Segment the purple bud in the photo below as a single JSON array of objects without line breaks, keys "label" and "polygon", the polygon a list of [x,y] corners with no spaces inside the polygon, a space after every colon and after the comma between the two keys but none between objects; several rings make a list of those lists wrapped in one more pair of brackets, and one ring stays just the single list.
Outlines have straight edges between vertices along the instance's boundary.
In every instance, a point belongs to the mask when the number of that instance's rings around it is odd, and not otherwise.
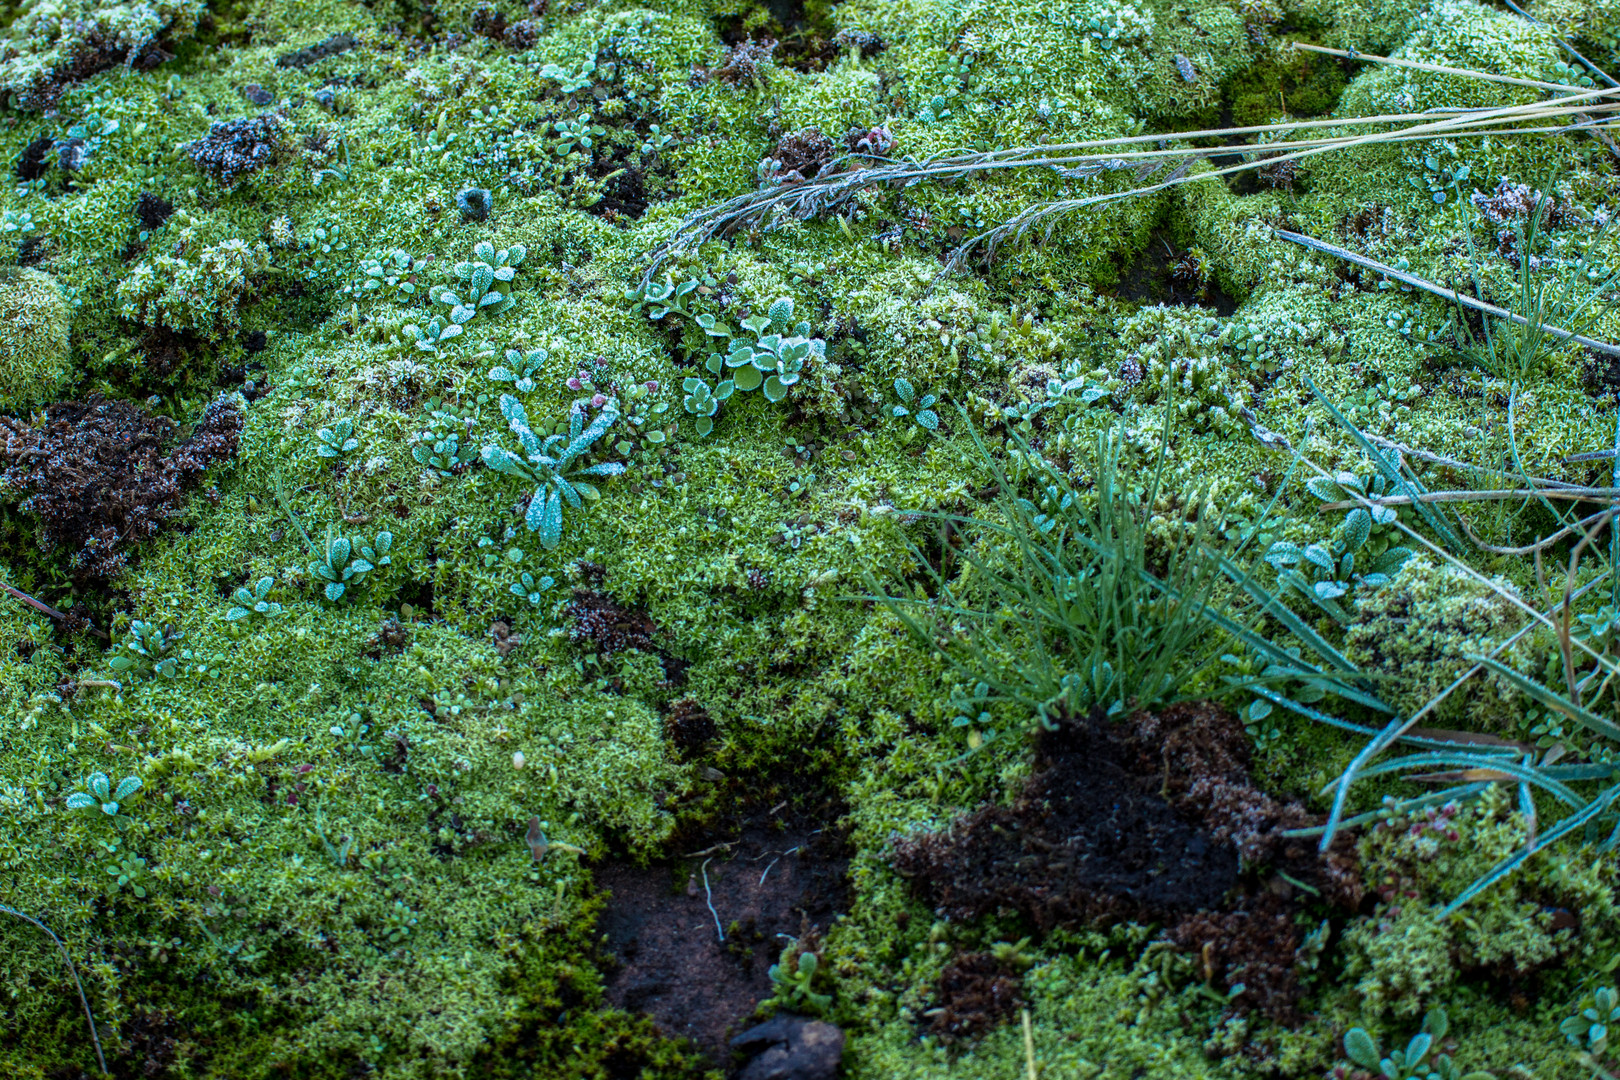
[{"label": "purple bud", "polygon": [[567,388],[577,391],[581,389],[582,385],[580,379],[575,377],[571,377],[565,381]]},{"label": "purple bud", "polygon": [[591,407],[601,409],[607,402],[607,398],[604,394],[596,393],[590,400]]}]

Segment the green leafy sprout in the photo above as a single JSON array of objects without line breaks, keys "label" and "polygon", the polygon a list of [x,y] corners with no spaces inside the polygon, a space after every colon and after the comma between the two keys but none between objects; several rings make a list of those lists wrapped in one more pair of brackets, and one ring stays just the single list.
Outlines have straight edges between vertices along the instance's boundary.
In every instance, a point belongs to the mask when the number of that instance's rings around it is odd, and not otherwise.
[{"label": "green leafy sprout", "polygon": [[705,437],[712,432],[715,416],[721,403],[729,399],[736,387],[732,379],[723,380],[712,390],[704,380],[696,377],[689,377],[683,380],[682,388],[685,393],[683,404],[686,411],[695,416],[694,426],[698,437]]},{"label": "green leafy sprout", "polygon": [[896,418],[912,416],[917,424],[928,431],[936,431],[939,425],[939,417],[932,407],[938,400],[936,395],[929,394],[919,397],[910,382],[902,377],[894,380],[894,388],[902,403],[891,406],[890,415]]},{"label": "green leafy sprout", "polygon": [[1463,1073],[1446,1053],[1437,1054],[1431,1059],[1429,1055],[1445,1037],[1448,1027],[1445,1010],[1436,1008],[1425,1015],[1421,1031],[1410,1040],[1404,1050],[1393,1050],[1386,1056],[1381,1054],[1376,1040],[1365,1029],[1353,1028],[1344,1037],[1345,1052],[1352,1062],[1372,1072],[1383,1080],[1493,1080],[1492,1074],[1478,1071]]},{"label": "green leafy sprout", "polygon": [[163,626],[140,620],[133,620],[127,634],[118,642],[118,654],[108,661],[110,667],[114,672],[156,675],[172,679],[181,674],[176,655],[171,655],[184,636],[167,625]]},{"label": "green leafy sprout", "polygon": [[768,973],[775,989],[774,995],[766,1004],[819,1015],[825,1014],[832,1004],[832,996],[812,990],[812,986],[819,967],[818,955],[808,951],[798,952],[798,943],[789,943],[781,952],[778,963],[771,966]]},{"label": "green leafy sprout", "polygon": [[353,436],[354,422],[349,418],[342,418],[331,427],[318,429],[316,433],[318,455],[324,458],[336,458],[346,455],[359,447],[359,440]]},{"label": "green leafy sprout", "polygon": [[76,810],[97,807],[107,816],[117,817],[123,804],[143,787],[143,781],[137,776],[128,776],[122,779],[114,790],[111,785],[108,775],[98,771],[90,775],[85,782],[89,792],[76,792],[67,796],[65,803],[68,809]]},{"label": "green leafy sprout", "polygon": [[341,599],[350,586],[358,585],[372,570],[391,563],[390,551],[393,538],[390,532],[381,530],[370,544],[340,536],[329,530],[321,556],[307,565],[313,579],[326,582],[323,591],[327,600],[335,602]]},{"label": "green leafy sprout", "polygon": [[528,393],[534,391],[536,384],[535,377],[542,369],[549,357],[546,349],[538,348],[525,353],[513,348],[505,351],[505,364],[494,367],[488,373],[488,378],[494,381],[510,382],[518,393]]},{"label": "green leafy sprout", "polygon": [[237,588],[233,596],[236,605],[229,609],[224,617],[228,621],[238,621],[256,614],[261,616],[272,617],[281,614],[283,609],[280,604],[266,599],[275,582],[273,577],[267,576],[259,579],[251,591],[246,586]]},{"label": "green leafy sprout", "polygon": [[512,395],[501,395],[500,406],[512,432],[518,436],[522,447],[521,455],[494,443],[481,448],[482,461],[492,470],[518,477],[536,485],[525,519],[526,528],[538,533],[542,545],[549,549],[561,542],[564,503],[575,509],[601,498],[598,489],[583,477],[613,477],[626,471],[623,462],[604,462],[580,468],[581,458],[620,418],[616,402],[610,401],[587,426],[584,422],[584,409],[571,412],[566,434],[557,431],[542,438],[532,428],[524,405]]}]

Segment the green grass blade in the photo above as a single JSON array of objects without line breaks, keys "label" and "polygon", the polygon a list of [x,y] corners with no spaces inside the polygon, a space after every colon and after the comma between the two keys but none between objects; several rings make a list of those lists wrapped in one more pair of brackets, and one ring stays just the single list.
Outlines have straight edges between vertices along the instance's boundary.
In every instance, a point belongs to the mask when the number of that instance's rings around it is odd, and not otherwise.
[{"label": "green grass blade", "polygon": [[1559,822],[1556,826],[1544,832],[1533,845],[1528,845],[1502,861],[1468,887],[1442,910],[1439,917],[1444,918],[1454,914],[1472,899],[1509,875],[1530,858],[1566,835],[1596,818],[1606,810],[1620,793],[1620,787],[1611,787],[1580,810]]},{"label": "green grass blade", "polygon": [[1467,655],[1467,659],[1490,669],[1542,704],[1581,725],[1593,733],[1608,739],[1620,741],[1620,726],[1602,718],[1546,687],[1492,658],[1478,655]]},{"label": "green grass blade", "polygon": [[1362,434],[1308,378],[1307,382],[1317,399],[1352,437],[1394,488],[1394,494],[1407,496],[1413,499],[1411,504],[1423,520],[1454,554],[1469,550],[1436,507],[1419,500],[1418,496],[1426,493],[1424,486],[1413,477],[1409,477],[1387,459],[1382,451],[1372,445]]}]

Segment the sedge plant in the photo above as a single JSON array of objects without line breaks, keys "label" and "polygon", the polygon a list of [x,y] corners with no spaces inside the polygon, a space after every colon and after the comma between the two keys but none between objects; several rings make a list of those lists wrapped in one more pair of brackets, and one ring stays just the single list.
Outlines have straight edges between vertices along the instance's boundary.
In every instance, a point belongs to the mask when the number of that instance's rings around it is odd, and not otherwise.
[{"label": "sedge plant", "polygon": [[1144,486],[1133,485],[1123,460],[1124,424],[1117,424],[1097,438],[1092,488],[1082,492],[1020,439],[1012,456],[1027,467],[1033,482],[1020,484],[995,458],[976,431],[972,438],[997,492],[991,515],[927,514],[950,546],[938,567],[913,543],[910,560],[922,568],[921,589],[877,595],[920,641],[939,653],[958,681],[972,688],[953,697],[958,726],[970,726],[970,753],[995,735],[979,733],[994,708],[1051,730],[1065,717],[1160,708],[1210,688],[1204,676],[1220,657],[1220,635],[1210,633],[1224,579],[1214,518],[1201,491],[1189,501],[1194,520],[1159,531],[1150,524],[1162,491],[1172,409],[1168,411],[1161,449]]}]

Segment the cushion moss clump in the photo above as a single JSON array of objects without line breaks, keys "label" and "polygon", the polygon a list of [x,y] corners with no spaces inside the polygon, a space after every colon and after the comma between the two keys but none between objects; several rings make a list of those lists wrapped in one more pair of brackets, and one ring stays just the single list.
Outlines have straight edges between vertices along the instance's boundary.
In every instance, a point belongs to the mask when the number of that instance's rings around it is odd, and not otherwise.
[{"label": "cushion moss clump", "polygon": [[72,308],[53,276],[33,268],[0,268],[0,409],[23,409],[47,402],[72,375],[72,355],[70,344]]},{"label": "cushion moss clump", "polygon": [[[844,1038],[847,1080],[1059,1078],[1307,1077],[1331,1074],[1351,1026],[1404,1046],[1424,1009],[1447,1007],[1464,1067],[1575,1080],[1557,1023],[1614,977],[1613,859],[1565,840],[1447,922],[1438,913],[1470,881],[1569,813],[1557,798],[1507,786],[1473,811],[1435,806],[1463,839],[1356,828],[1372,908],[1334,912],[1261,866],[1253,885],[1300,906],[1298,972],[1304,1021],[1292,1027],[1245,1008],[1236,966],[1138,921],[1046,934],[1000,911],[946,920],[894,869],[895,840],[1007,801],[1033,766],[1016,708],[960,709],[975,686],[866,593],[918,588],[924,562],[958,587],[962,536],[925,514],[983,516],[1002,464],[1028,498],[1039,475],[1093,498],[1097,438],[1118,430],[1131,485],[1155,492],[1150,551],[1210,513],[1258,584],[1276,585],[1268,544],[1333,544],[1349,520],[1306,489],[1313,465],[1363,478],[1375,467],[1315,392],[1442,492],[1542,476],[1590,490],[1610,482],[1620,368],[1559,348],[1515,387],[1448,358],[1450,307],[1281,238],[1283,227],[1450,284],[1473,281],[1509,303],[1519,276],[1469,186],[1550,185],[1567,214],[1533,254],[1553,282],[1592,244],[1590,266],[1620,266],[1617,168],[1589,131],[1355,145],[1253,179],[1207,175],[1259,147],[1220,146],[1217,163],[1052,163],[869,188],[827,210],[791,202],[850,167],[962,152],[1107,141],[1125,155],[1190,150],[1189,131],[1242,123],[1541,101],[1541,90],[1291,49],[1290,38],[1520,78],[1543,76],[1563,37],[1608,57],[1618,1],[1545,0],[1541,27],[1478,0],[942,0],[555,2],[516,0],[0,0],[0,441],[0,608],[0,902],[50,925],[76,964],[114,1075],[173,1080],[690,1077],[712,1068],[649,1019],[608,1008],[624,989],[602,944],[605,866],[666,865],[679,892],[750,814],[850,838],[844,917],[797,932]],[[1513,669],[1562,686],[1557,637],[1522,611],[1551,604],[1521,548],[1558,527],[1544,506],[1442,503],[1498,552],[1468,552],[1470,575],[1386,525],[1369,540],[1418,550],[1404,570],[1294,624],[1242,618],[1287,650],[1313,631],[1366,671],[1368,691],[1410,710],[1494,648]],[[32,925],[0,915],[0,1075],[45,1080],[95,1072],[83,1015],[60,954]],[[1387,717],[1326,695],[1247,712],[1253,781],[1273,801],[1325,812],[1328,787]],[[1562,766],[1602,773],[1614,746],[1500,680],[1473,679],[1423,725],[1567,752]],[[942,972],[984,955],[1021,970],[1020,1006],[949,1047],[933,1035]],[[742,220],[641,276],[689,214],[761,193],[788,199],[778,221]],[[1598,532],[1575,574],[1574,632],[1620,653]],[[942,279],[956,247],[1034,203],[1096,200]],[[486,466],[497,445],[541,465],[611,414],[544,487]],[[1441,787],[1377,772],[1351,791],[1349,815]],[[750,977],[736,1021],[769,995],[767,959]],[[316,570],[352,539],[341,596]],[[1224,665],[1190,682],[1188,696],[1227,693]],[[719,947],[708,922],[681,930],[691,949]],[[1555,592],[1567,574],[1568,546],[1542,568]],[[1620,339],[1620,309],[1590,332]],[[1055,469],[1013,451],[1026,438]]]}]

